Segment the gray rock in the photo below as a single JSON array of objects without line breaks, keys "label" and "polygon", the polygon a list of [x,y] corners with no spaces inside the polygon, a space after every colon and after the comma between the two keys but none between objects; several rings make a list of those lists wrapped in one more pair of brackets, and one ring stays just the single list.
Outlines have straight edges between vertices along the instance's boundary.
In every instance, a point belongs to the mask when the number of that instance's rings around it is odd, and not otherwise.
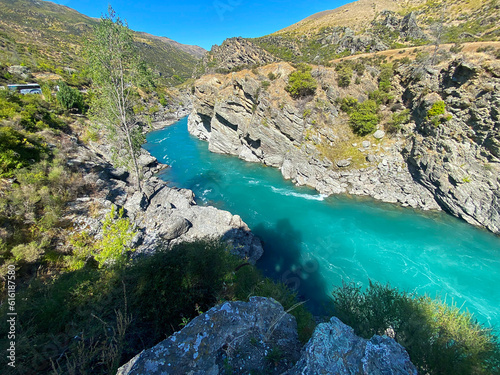
[{"label": "gray rock", "polygon": [[[300,349],[295,318],[284,311],[282,306],[272,299],[260,297],[251,297],[249,302],[226,302],[193,319],[186,327],[152,348],[142,352],[118,370],[117,375],[151,375],[186,374],[199,375],[222,374],[229,368],[234,372],[242,374],[272,370],[276,373],[281,373],[291,367],[299,357]],[[276,367],[264,356],[272,350],[280,351],[283,355]]]},{"label": "gray rock", "polygon": [[385,132],[381,130],[377,130],[373,135],[373,137],[377,139],[381,139],[385,136]]},{"label": "gray rock", "polygon": [[303,350],[300,360],[286,375],[308,375],[325,374],[348,375],[396,375],[417,374],[417,370],[410,360],[404,348],[392,339],[385,336],[373,336],[369,341],[355,335],[352,328],[344,324],[339,319],[332,317],[329,323],[322,323],[317,326],[312,337]]},{"label": "gray rock", "polygon": [[143,152],[137,159],[137,163],[140,168],[141,166],[141,168],[150,166],[158,161],[157,160],[157,159],[148,153]]},{"label": "gray rock", "polygon": [[141,211],[145,211],[148,205],[148,200],[145,194],[141,192],[137,191],[131,196],[133,197],[128,198],[124,205],[125,210],[126,210],[129,215],[131,214],[135,215],[136,213]]},{"label": "gray rock", "polygon": [[362,144],[363,148],[369,148],[371,146],[371,142],[369,141],[363,141]]},{"label": "gray rock", "polygon": [[338,160],[336,163],[337,166],[342,168],[344,167],[348,167],[351,163],[351,161],[347,159],[342,159],[344,160]]},{"label": "gray rock", "polygon": [[158,229],[159,236],[165,239],[170,240],[177,238],[184,234],[188,231],[192,224],[185,218],[180,216],[175,215],[171,215],[165,220],[163,222]]}]

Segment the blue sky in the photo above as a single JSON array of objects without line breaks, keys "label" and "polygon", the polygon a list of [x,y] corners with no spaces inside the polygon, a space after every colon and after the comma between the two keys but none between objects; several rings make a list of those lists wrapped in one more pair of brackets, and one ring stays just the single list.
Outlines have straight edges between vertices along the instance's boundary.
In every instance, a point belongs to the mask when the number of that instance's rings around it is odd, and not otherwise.
[{"label": "blue sky", "polygon": [[[353,0],[298,0],[294,1],[278,0],[221,0],[173,1],[167,0],[161,1],[153,0],[131,1],[111,0],[109,2],[122,19],[126,19],[131,29],[141,31],[160,36],[165,36],[185,44],[196,44],[206,49],[210,49],[213,44],[221,44],[224,39],[235,36],[250,37],[256,37],[266,35],[297,22],[308,16],[321,11],[336,8]],[[54,0],[54,2],[68,6],[90,17],[99,17],[107,11],[108,1],[86,0]]]}]

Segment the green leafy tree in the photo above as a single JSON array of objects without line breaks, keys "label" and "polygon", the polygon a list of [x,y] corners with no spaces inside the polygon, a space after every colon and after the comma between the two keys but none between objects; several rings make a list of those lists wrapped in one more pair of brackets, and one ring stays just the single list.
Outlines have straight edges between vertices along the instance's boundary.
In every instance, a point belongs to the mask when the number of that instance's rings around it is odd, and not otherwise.
[{"label": "green leafy tree", "polygon": [[63,108],[67,110],[74,108],[82,111],[84,106],[84,102],[82,94],[76,89],[69,86],[64,82],[59,82],[59,90],[56,96],[58,102]]},{"label": "green leafy tree", "polygon": [[291,73],[289,77],[288,84],[285,88],[286,91],[289,92],[292,97],[297,99],[298,98],[314,94],[317,87],[317,83],[311,74],[311,67],[306,64],[300,64],[297,70]]},{"label": "green leafy tree", "polygon": [[145,83],[150,78],[144,76],[144,65],[138,56],[133,40],[132,34],[126,23],[119,18],[113,9],[109,6],[108,14],[102,17],[99,24],[95,26],[92,40],[88,43],[87,48],[88,71],[92,81],[92,91],[90,109],[90,113],[94,120],[103,126],[107,137],[114,147],[115,162],[132,169],[136,177],[138,189],[141,190],[140,175],[137,160],[141,142],[137,138],[141,138],[141,132],[137,131],[138,125],[138,113],[133,109],[141,107],[135,104],[140,98],[135,87]]}]

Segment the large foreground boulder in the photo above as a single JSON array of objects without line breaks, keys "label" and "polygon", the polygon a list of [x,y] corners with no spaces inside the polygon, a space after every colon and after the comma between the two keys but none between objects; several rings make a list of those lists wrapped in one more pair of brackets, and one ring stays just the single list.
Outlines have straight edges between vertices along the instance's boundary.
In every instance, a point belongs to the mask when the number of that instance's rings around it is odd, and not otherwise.
[{"label": "large foreground boulder", "polygon": [[204,375],[230,373],[245,374],[264,371],[268,373],[281,373],[292,367],[300,355],[300,346],[295,318],[284,311],[283,307],[275,300],[262,297],[252,297],[249,302],[227,302],[214,308],[192,320],[188,325],[151,349],[143,351],[119,369],[117,375],[154,375],[181,374]]}]

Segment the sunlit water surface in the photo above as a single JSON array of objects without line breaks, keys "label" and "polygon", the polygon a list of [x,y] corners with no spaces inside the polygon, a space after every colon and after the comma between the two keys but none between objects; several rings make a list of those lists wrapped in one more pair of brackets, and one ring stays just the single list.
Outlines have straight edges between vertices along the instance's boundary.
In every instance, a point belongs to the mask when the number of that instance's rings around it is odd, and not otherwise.
[{"label": "sunlit water surface", "polygon": [[480,322],[500,328],[500,238],[488,232],[473,227],[444,213],[427,213],[366,199],[343,196],[325,197],[308,188],[297,187],[283,178],[277,169],[242,161],[235,157],[208,152],[208,144],[190,135],[187,130],[187,117],[174,125],[149,134],[144,147],[162,162],[171,165],[159,176],[173,186],[191,189],[197,195],[198,204],[215,206],[241,216],[255,234],[263,240],[265,253],[258,265],[267,275],[284,282],[298,291],[300,296],[309,300],[312,308],[319,312],[321,306],[334,286],[351,281],[365,285],[371,280],[389,284],[405,290],[441,297],[473,312]]}]

